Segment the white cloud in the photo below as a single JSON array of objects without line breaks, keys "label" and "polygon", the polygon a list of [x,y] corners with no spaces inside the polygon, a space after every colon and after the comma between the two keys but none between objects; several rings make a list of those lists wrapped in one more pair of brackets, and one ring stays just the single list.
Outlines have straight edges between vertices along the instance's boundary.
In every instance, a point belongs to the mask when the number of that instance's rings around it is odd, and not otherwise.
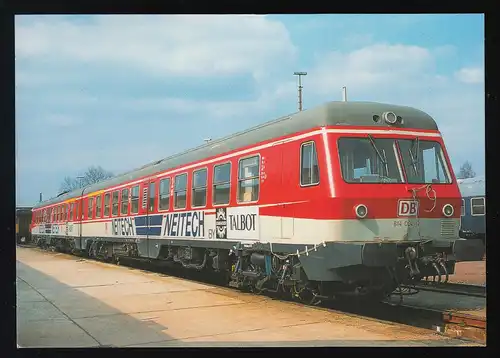
[{"label": "white cloud", "polygon": [[123,65],[160,75],[205,76],[240,73],[252,73],[268,66],[279,59],[278,63],[291,58],[296,52],[284,25],[278,21],[271,20],[263,16],[193,15],[158,15],[154,16],[134,15],[102,15],[95,17],[95,21],[84,23],[75,23],[59,17],[49,18],[38,18],[29,24],[19,21],[16,27],[16,57],[21,58],[37,56],[59,60],[79,61],[88,64],[99,64]]},{"label": "white cloud", "polygon": [[423,75],[433,64],[433,58],[431,53],[428,49],[416,46],[376,44],[345,53],[341,52],[332,52],[322,58],[314,69],[310,71],[309,82],[311,87],[320,93],[332,93],[339,92],[342,86],[363,91],[368,91],[376,89],[386,91],[399,87],[412,86],[411,80],[421,81]]},{"label": "white cloud", "polygon": [[484,82],[484,72],[483,68],[477,67],[470,67],[466,68],[463,68],[456,72],[455,75],[456,79],[462,82],[469,84],[479,84]]}]

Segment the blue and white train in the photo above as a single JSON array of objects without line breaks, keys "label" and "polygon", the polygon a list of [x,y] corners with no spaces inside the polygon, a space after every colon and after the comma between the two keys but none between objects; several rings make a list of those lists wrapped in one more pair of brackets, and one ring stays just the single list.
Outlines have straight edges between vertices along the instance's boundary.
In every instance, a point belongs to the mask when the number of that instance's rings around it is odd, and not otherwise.
[{"label": "blue and white train", "polygon": [[485,244],[486,236],[486,231],[485,182],[485,176],[476,176],[478,177],[457,180],[462,197],[461,212],[461,219],[460,236],[469,239],[481,239]]}]

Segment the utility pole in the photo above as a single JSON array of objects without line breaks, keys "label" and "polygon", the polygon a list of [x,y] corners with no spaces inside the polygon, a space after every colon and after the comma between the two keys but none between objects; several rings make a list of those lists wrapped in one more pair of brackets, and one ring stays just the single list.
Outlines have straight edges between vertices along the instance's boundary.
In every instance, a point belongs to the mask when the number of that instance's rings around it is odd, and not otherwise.
[{"label": "utility pole", "polygon": [[347,101],[347,89],[344,85],[344,87],[342,87],[342,101],[345,102]]},{"label": "utility pole", "polygon": [[306,76],[307,74],[307,72],[294,72],[294,76],[298,76],[298,103],[299,111],[302,111],[303,106],[302,97],[302,87],[303,89],[302,82],[302,76]]}]

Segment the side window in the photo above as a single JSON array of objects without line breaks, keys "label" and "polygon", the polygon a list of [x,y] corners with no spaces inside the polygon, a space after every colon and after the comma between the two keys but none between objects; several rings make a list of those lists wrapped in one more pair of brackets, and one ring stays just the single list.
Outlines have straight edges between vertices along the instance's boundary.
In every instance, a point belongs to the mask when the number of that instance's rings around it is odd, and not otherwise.
[{"label": "side window", "polygon": [[133,187],[131,191],[131,213],[135,213],[134,214],[139,212],[139,185],[137,185]]},{"label": "side window", "polygon": [[149,184],[149,203],[148,212],[154,212],[155,202],[155,194],[156,196],[155,189],[155,184],[154,182]]},{"label": "side window", "polygon": [[471,215],[476,216],[485,215],[485,198],[483,197],[479,197],[481,198],[472,198],[471,201]]},{"label": "side window", "polygon": [[100,218],[101,216],[101,205],[102,195],[100,195],[96,197],[96,212],[95,216],[96,218]]},{"label": "side window", "polygon": [[65,203],[63,207],[63,211],[64,215],[63,218],[65,222],[68,221],[68,205],[66,204]]},{"label": "side window", "polygon": [[104,217],[108,217],[110,213],[110,193],[106,193],[104,197]]},{"label": "side window", "polygon": [[171,179],[169,178],[165,178],[160,181],[159,194],[159,210],[168,210],[170,207],[170,189]]},{"label": "side window", "polygon": [[192,207],[202,207],[206,206],[207,196],[207,168],[203,169],[197,170],[193,172],[192,191]]},{"label": "side window", "polygon": [[230,189],[231,167],[231,163],[227,163],[223,164],[214,166],[213,185],[213,197],[212,199],[213,205],[224,205],[229,204],[230,200]]},{"label": "side window", "polygon": [[243,159],[239,161],[238,180],[238,202],[247,202],[258,201],[259,195],[260,169],[259,171],[260,163],[259,156],[255,156]]},{"label": "side window", "polygon": [[88,198],[88,219],[92,219],[92,214],[93,204],[94,198]]},{"label": "side window", "polygon": [[465,216],[465,199],[462,199],[461,202],[461,216]]},{"label": "side window", "polygon": [[174,186],[174,208],[177,209],[182,209],[186,208],[187,183],[187,173],[182,174],[178,175],[175,177]]},{"label": "side window", "polygon": [[301,144],[301,157],[300,180],[300,186],[310,186],[314,185],[319,184],[319,171],[317,155],[316,147],[314,142],[309,142]]},{"label": "side window", "polygon": [[125,189],[123,189],[121,193],[121,209],[120,214],[122,215],[126,215],[128,214],[129,198],[129,189],[127,188]]},{"label": "side window", "polygon": [[112,195],[112,216],[117,216],[118,214],[118,207],[119,191],[114,191]]}]

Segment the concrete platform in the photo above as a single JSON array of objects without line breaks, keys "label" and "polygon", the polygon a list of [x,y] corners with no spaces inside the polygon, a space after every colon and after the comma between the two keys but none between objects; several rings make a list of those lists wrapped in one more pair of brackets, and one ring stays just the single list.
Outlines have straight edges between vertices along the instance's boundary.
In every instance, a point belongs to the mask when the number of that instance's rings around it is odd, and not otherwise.
[{"label": "concrete platform", "polygon": [[18,344],[23,347],[94,347],[105,346],[128,347],[206,346],[448,346],[469,346],[473,344],[435,334],[431,331],[403,325],[341,314],[272,299],[153,273],[82,259],[72,256],[47,252],[26,248],[17,248],[17,330]]}]

